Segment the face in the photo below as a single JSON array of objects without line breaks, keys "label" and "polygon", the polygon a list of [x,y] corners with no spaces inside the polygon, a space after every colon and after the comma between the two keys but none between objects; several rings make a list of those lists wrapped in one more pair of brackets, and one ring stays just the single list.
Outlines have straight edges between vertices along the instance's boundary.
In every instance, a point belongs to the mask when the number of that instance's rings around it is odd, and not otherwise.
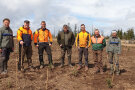
[{"label": "face", "polygon": [[27,30],[29,27],[29,23],[24,23],[24,26]]},{"label": "face", "polygon": [[8,20],[5,20],[3,23],[5,27],[9,27],[10,23]]},{"label": "face", "polygon": [[64,32],[67,32],[68,31],[68,27],[63,27]]},{"label": "face", "polygon": [[99,31],[97,30],[93,33],[95,33],[95,36],[99,36]]},{"label": "face", "polygon": [[117,33],[112,33],[112,36],[115,37],[117,36]]},{"label": "face", "polygon": [[84,31],[85,31],[85,26],[83,26],[85,25],[81,26],[81,30]]},{"label": "face", "polygon": [[41,23],[41,27],[44,28],[46,28],[46,23]]}]

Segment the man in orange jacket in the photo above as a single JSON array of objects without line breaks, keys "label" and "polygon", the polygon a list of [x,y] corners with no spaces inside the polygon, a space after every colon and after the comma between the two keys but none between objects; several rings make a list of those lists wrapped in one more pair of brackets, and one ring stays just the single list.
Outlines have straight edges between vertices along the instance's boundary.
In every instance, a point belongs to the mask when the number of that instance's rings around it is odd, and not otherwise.
[{"label": "man in orange jacket", "polygon": [[81,69],[82,65],[82,56],[84,53],[85,59],[85,71],[89,70],[88,69],[88,48],[89,48],[91,44],[91,40],[90,35],[85,29],[85,25],[83,23],[81,26],[81,31],[77,34],[76,41],[76,46],[78,47],[79,51],[79,65],[78,70]]},{"label": "man in orange jacket", "polygon": [[94,34],[91,38],[92,42],[92,47],[94,62],[95,65],[94,70],[95,68],[94,72],[95,74],[99,72],[100,70],[100,74],[103,74],[103,70],[102,57],[103,49],[104,49],[106,45],[106,41],[104,37],[102,35],[101,36],[99,31],[97,28],[94,32]]},{"label": "man in orange jacket", "polygon": [[40,68],[43,68],[44,66],[43,55],[44,49],[46,51],[48,55],[49,64],[53,69],[54,67],[52,59],[52,54],[51,50],[52,42],[52,36],[50,32],[46,27],[46,23],[47,22],[43,21],[41,23],[41,28],[40,28],[37,30],[36,31],[34,37],[34,43],[36,46],[37,47],[38,47],[39,58],[40,64]]},{"label": "man in orange jacket", "polygon": [[[18,29],[17,34],[17,39],[19,42],[19,57],[18,68],[19,72],[22,68],[22,71],[24,69],[23,64],[25,55],[26,55],[28,63],[29,68],[30,68],[34,67],[32,65],[32,58],[31,60],[32,54],[32,48],[31,43],[33,39],[33,35],[31,30],[29,26],[30,22],[27,20],[25,20],[24,23],[24,25]],[[22,58],[22,63],[21,61]],[[22,48],[23,46],[23,50]]]}]

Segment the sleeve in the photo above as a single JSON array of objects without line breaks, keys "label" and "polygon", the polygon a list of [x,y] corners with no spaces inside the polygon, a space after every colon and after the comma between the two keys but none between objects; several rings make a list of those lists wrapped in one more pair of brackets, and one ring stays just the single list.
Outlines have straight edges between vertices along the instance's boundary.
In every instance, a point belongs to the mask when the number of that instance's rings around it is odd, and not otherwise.
[{"label": "sleeve", "polygon": [[118,54],[121,54],[121,41],[119,37],[119,44],[118,45],[119,49]]},{"label": "sleeve", "polygon": [[61,44],[60,40],[61,42],[60,32],[59,32],[57,37],[57,41],[59,45]]},{"label": "sleeve", "polygon": [[0,50],[2,47],[1,48],[2,39],[2,30],[0,30]]},{"label": "sleeve", "polygon": [[89,42],[88,47],[92,46],[91,45],[91,35],[89,33],[88,38]]},{"label": "sleeve", "polygon": [[22,41],[22,32],[19,28],[17,32],[17,39],[18,41]]},{"label": "sleeve", "polygon": [[52,43],[53,39],[52,41],[52,36],[49,30],[49,38],[51,45]]},{"label": "sleeve", "polygon": [[78,47],[79,41],[79,34],[77,34],[76,41],[76,47]]},{"label": "sleeve", "polygon": [[71,44],[74,45],[75,39],[75,37],[73,33],[72,34],[72,40]]},{"label": "sleeve", "polygon": [[38,41],[38,30],[36,30],[34,36],[34,44],[37,45]]}]

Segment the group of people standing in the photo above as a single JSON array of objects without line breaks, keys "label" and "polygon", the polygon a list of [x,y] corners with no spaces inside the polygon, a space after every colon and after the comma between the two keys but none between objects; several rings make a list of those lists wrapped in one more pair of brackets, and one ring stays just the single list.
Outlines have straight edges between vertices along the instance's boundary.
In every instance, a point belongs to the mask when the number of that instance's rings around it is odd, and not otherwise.
[{"label": "group of people standing", "polygon": [[[83,67],[82,58],[84,54],[85,60],[85,71],[88,71],[88,59],[89,53],[88,48],[92,46],[93,56],[95,68],[94,66],[94,73],[98,73],[99,71],[102,75],[103,73],[103,69],[102,56],[103,50],[106,46],[106,51],[108,53],[110,66],[111,67],[111,71],[110,73],[111,75],[114,71],[114,67],[113,65],[117,66],[116,67],[116,74],[118,75],[120,74],[119,65],[119,59],[118,57],[121,52],[121,42],[118,36],[117,35],[117,31],[113,30],[111,35],[108,41],[107,45],[106,45],[106,41],[104,36],[100,35],[100,33],[98,29],[95,29],[94,33],[95,34],[91,37],[89,32],[86,31],[85,26],[84,24],[81,24],[81,29],[79,33],[78,33],[76,37],[75,36],[72,31],[70,31],[67,25],[63,25],[63,30],[59,32],[57,37],[57,41],[61,49],[61,63],[60,68],[64,67],[64,63],[65,55],[67,52],[68,60],[68,65],[73,68],[71,60],[72,51],[72,47],[74,44],[75,43],[79,53],[79,60],[77,69],[79,70]],[[40,69],[44,68],[44,61],[43,54],[44,50],[46,51],[48,56],[49,64],[53,69],[54,67],[52,56],[51,47],[53,43],[53,41],[51,33],[46,27],[46,22],[44,21],[41,22],[41,27],[35,31],[35,33],[33,34],[31,30],[29,24],[30,26],[30,21],[26,20],[24,21],[24,25],[18,29],[17,34],[17,39],[19,43],[19,53],[18,70],[20,71],[24,69],[24,64],[23,66],[25,54],[26,55],[28,64],[28,67],[33,69],[32,60],[32,47],[33,35],[34,35],[34,43],[35,45],[38,49],[39,59],[40,65]],[[7,74],[7,66],[9,58],[10,52],[13,52],[14,50],[14,45],[13,34],[12,30],[9,25],[10,25],[10,19],[6,18],[3,21],[3,25],[0,29],[0,74]],[[114,63],[116,64],[113,64],[113,61],[116,61]],[[114,56],[114,60],[113,59]]]}]

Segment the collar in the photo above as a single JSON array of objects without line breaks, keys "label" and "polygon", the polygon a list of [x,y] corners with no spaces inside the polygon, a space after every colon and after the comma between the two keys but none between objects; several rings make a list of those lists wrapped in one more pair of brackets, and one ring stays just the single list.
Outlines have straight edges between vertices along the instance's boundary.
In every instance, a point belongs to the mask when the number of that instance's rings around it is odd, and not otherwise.
[{"label": "collar", "polygon": [[86,31],[87,30],[82,31],[81,29],[81,32],[85,33]]},{"label": "collar", "polygon": [[96,38],[102,37],[101,36],[100,34],[98,37],[95,35],[94,36]]},{"label": "collar", "polygon": [[62,31],[66,34],[70,32],[69,31],[68,29],[67,32],[64,32],[64,30]]},{"label": "collar", "polygon": [[24,24],[23,27],[24,29],[29,30],[30,28],[30,27],[27,29],[24,27]]},{"label": "collar", "polygon": [[10,28],[11,27],[7,27],[3,26],[3,27],[5,30],[9,30]]}]

